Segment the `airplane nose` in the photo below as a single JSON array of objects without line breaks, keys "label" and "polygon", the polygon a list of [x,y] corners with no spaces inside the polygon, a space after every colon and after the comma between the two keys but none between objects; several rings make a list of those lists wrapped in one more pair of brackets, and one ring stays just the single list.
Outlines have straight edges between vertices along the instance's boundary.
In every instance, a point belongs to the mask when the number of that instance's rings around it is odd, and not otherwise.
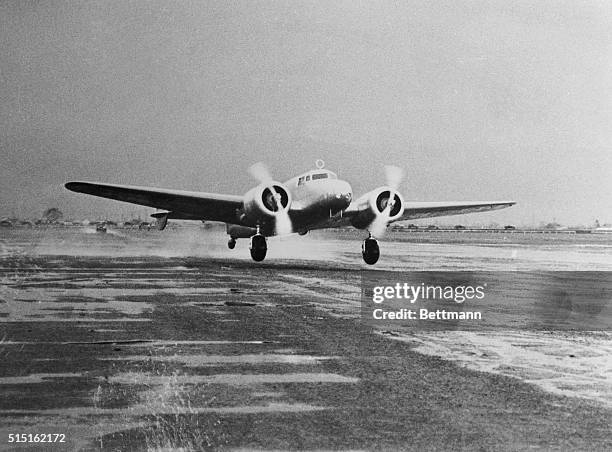
[{"label": "airplane nose", "polygon": [[335,197],[338,204],[341,209],[347,208],[352,200],[352,190],[351,185],[344,181],[338,181],[335,191]]},{"label": "airplane nose", "polygon": [[336,199],[340,200],[345,201],[349,204],[352,200],[352,193],[350,192],[346,192],[344,193],[340,193],[336,194]]}]

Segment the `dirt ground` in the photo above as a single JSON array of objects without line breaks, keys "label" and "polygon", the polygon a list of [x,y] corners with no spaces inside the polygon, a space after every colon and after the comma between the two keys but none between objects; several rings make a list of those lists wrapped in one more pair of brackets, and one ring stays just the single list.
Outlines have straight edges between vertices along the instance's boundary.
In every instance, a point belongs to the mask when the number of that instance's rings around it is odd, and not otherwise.
[{"label": "dirt ground", "polygon": [[[609,355],[612,343],[607,333],[500,331],[486,335],[477,331],[420,332],[386,331],[360,319],[361,273],[365,268],[359,261],[359,242],[330,237],[269,243],[278,246],[262,264],[251,263],[242,243],[231,255],[222,241],[205,249],[197,233],[170,232],[166,239],[159,233],[94,234],[81,230],[2,232],[0,327],[0,449],[13,450],[522,450],[612,450]],[[456,268],[463,253],[463,270],[489,266],[501,269],[549,270],[551,260],[563,263],[554,269],[608,270],[610,242],[580,243],[482,243],[479,238],[467,244],[420,242],[385,243],[382,269],[393,270],[398,264],[393,255],[406,255],[403,269],[423,270],[428,257],[432,269]],[[65,443],[9,443],[9,434],[65,434]]]}]

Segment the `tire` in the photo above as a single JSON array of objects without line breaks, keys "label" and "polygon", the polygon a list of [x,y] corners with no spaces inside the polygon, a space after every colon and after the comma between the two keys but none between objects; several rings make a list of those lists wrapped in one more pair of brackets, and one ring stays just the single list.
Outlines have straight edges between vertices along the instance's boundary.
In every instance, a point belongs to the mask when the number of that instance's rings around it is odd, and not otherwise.
[{"label": "tire", "polygon": [[375,264],[378,260],[380,256],[380,252],[378,244],[376,240],[371,238],[367,238],[369,239],[364,240],[362,247],[362,255],[363,259],[366,264],[371,265]]},{"label": "tire", "polygon": [[251,238],[250,253],[253,260],[259,262],[264,260],[266,256],[267,252],[267,246],[265,237],[262,235],[256,235]]},{"label": "tire", "polygon": [[263,261],[265,259],[267,251],[266,249],[251,249],[250,251],[252,259],[257,262]]}]

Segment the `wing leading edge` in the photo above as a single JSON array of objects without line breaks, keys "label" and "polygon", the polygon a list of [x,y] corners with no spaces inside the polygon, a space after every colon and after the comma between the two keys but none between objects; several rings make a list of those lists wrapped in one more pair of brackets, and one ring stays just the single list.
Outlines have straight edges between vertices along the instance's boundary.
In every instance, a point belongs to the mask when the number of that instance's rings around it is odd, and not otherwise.
[{"label": "wing leading edge", "polygon": [[243,206],[243,196],[164,189],[135,186],[99,183],[78,181],[65,183],[65,187],[69,190],[76,192],[166,210],[170,212],[169,218],[217,221],[234,223],[238,221],[236,212]]}]

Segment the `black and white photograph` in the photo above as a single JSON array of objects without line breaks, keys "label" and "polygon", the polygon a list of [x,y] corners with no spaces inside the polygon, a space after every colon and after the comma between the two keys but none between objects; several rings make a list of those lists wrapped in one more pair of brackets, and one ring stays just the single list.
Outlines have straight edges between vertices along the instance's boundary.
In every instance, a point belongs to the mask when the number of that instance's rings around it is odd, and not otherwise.
[{"label": "black and white photograph", "polygon": [[604,0],[314,1],[291,0],[0,0],[0,451],[612,451],[612,2]]}]

